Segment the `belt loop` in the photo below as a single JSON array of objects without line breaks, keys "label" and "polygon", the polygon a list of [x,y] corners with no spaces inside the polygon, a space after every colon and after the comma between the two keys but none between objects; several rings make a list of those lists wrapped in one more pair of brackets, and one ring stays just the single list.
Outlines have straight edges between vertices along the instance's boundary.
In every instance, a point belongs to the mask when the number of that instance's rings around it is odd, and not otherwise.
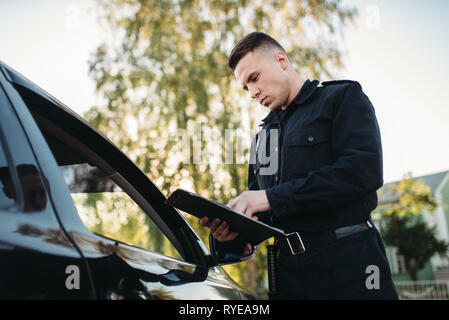
[{"label": "belt loop", "polygon": [[278,247],[280,252],[284,253],[288,253],[292,255],[296,255],[304,253],[306,249],[303,242],[301,237],[298,232],[291,232],[293,233],[285,234],[284,237],[279,237],[275,242],[275,246]]},{"label": "belt loop", "polygon": [[297,232],[293,232],[288,234],[287,233],[286,240],[290,250],[291,254],[294,255],[300,254],[306,251],[306,249],[300,236]]}]

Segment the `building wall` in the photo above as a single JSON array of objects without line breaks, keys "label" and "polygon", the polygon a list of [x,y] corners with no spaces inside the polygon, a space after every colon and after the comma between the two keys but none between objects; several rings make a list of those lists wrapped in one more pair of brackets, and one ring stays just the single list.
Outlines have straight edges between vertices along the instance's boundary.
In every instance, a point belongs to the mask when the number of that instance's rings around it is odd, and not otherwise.
[{"label": "building wall", "polygon": [[[424,212],[422,218],[431,226],[436,226],[437,237],[442,240],[449,242],[449,172],[440,185],[435,191],[435,195],[438,206],[434,213]],[[425,266],[423,269],[418,272],[418,280],[435,280],[434,271],[438,269],[449,269],[449,258],[440,258],[438,255],[433,257]],[[398,263],[396,257],[396,250],[394,247],[386,246],[387,257],[389,261],[392,272],[393,281],[409,281],[411,280],[408,274],[404,273],[398,273]],[[376,219],[376,226],[381,227],[380,219]]]},{"label": "building wall", "polygon": [[[440,191],[441,200],[442,208],[441,208],[443,211],[445,216],[446,224],[446,230],[449,230],[449,179],[445,179],[447,181],[443,182],[443,185]],[[448,176],[447,178],[449,178],[449,173]]]},{"label": "building wall", "polygon": [[[437,226],[436,230],[438,238],[443,239],[447,237],[448,231],[446,227],[446,221],[447,221],[445,213],[440,205],[434,213],[424,212],[422,216],[423,220],[431,226]],[[397,249],[394,247],[386,245],[386,252],[392,274],[393,281],[410,281],[412,280],[408,274],[403,272],[399,273],[400,268],[397,256]],[[440,258],[439,256],[434,256],[426,263],[425,267],[418,272],[418,280],[435,280],[434,270],[448,265],[448,260]],[[382,223],[378,219],[375,223],[379,230],[382,230]]]},{"label": "building wall", "polygon": [[[419,271],[418,272],[418,280],[434,280],[434,275],[432,266],[430,261],[428,262],[427,262],[424,268]],[[392,277],[393,281],[413,281],[407,273],[396,274],[398,273],[392,273]]]},{"label": "building wall", "polygon": [[[437,237],[442,240],[449,242],[449,174],[448,174],[437,189],[435,195],[438,206],[434,214],[433,221],[437,231]],[[443,258],[437,255],[432,258],[432,265],[434,270],[441,268],[449,268],[449,262],[448,258]]]}]

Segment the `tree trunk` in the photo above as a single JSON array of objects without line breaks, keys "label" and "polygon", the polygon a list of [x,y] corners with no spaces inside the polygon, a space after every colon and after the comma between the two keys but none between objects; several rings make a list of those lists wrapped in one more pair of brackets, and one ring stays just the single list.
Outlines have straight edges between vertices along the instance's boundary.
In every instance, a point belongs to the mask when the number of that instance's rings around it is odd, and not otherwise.
[{"label": "tree trunk", "polygon": [[410,277],[411,277],[412,281],[416,282],[417,280],[417,274],[419,269],[416,264],[416,263],[410,261],[408,264],[409,264],[409,268],[408,272]]}]

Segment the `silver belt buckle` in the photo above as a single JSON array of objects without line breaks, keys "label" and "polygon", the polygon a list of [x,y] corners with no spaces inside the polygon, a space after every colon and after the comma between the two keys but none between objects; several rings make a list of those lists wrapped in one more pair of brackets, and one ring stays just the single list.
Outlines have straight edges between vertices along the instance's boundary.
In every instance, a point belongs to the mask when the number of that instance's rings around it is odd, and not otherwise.
[{"label": "silver belt buckle", "polygon": [[296,255],[305,252],[305,248],[301,238],[297,231],[286,235],[287,244],[288,244],[290,251],[292,255]]}]

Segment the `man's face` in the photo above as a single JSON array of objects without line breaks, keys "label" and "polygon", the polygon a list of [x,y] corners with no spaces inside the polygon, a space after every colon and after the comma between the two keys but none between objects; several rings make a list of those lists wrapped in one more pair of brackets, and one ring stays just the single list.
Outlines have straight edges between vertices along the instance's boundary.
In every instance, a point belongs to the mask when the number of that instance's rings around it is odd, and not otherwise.
[{"label": "man's face", "polygon": [[271,112],[279,107],[286,106],[290,92],[290,88],[285,66],[287,57],[274,50],[264,49],[260,48],[246,54],[238,63],[234,71],[237,81],[242,85],[243,89],[248,91],[253,99],[256,99],[262,106],[267,107]]}]

